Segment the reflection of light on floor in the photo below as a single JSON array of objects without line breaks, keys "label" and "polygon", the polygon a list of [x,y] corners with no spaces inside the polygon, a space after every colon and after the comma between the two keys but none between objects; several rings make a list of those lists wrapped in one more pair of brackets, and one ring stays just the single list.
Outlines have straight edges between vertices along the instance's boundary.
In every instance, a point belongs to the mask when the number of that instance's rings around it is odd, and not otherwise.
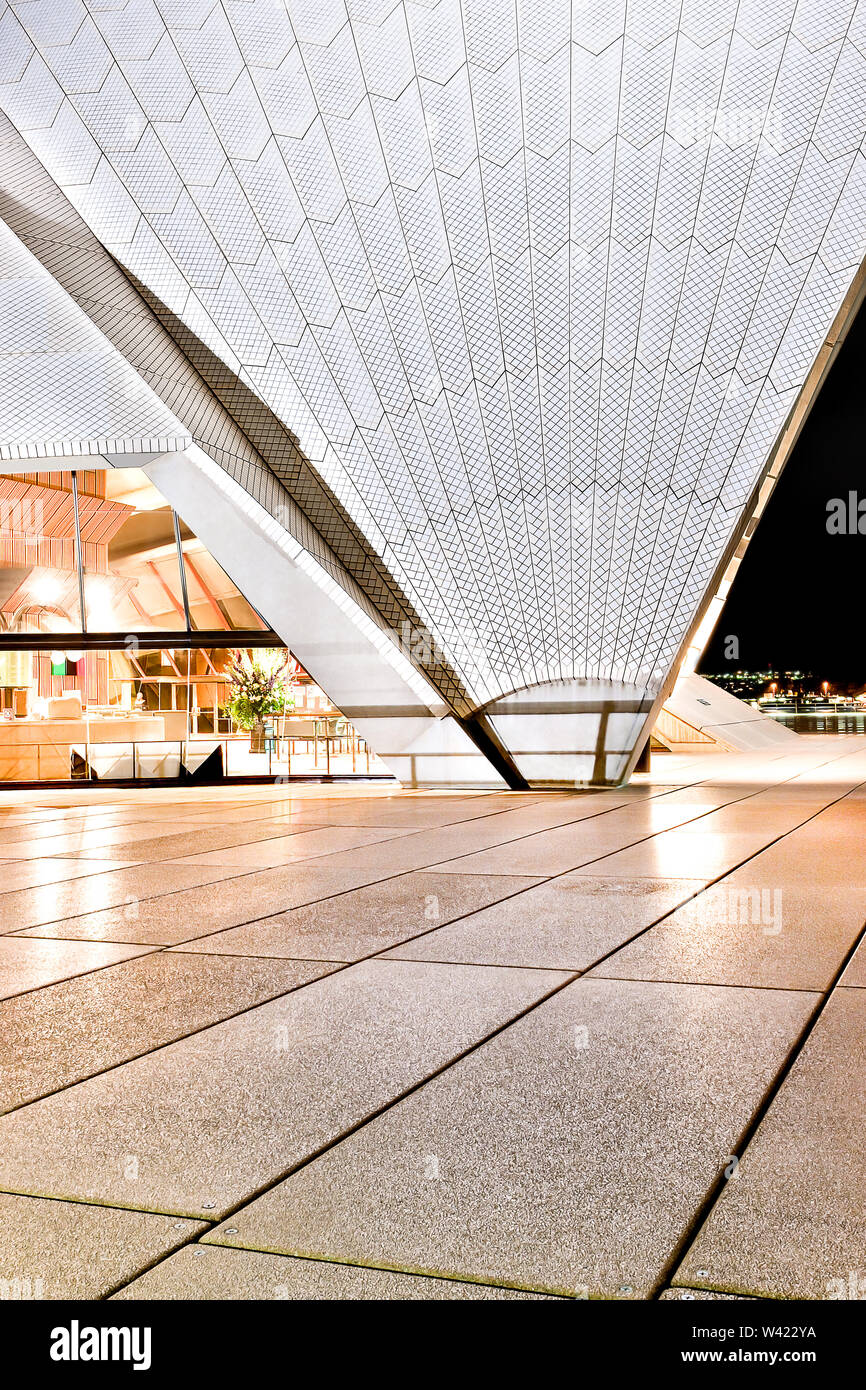
[{"label": "reflection of light on floor", "polygon": [[800,787],[811,783],[834,784],[848,781],[842,764],[845,753],[861,751],[866,747],[866,737],[859,735],[815,735],[803,738],[804,748],[783,752],[732,753],[703,751],[693,754],[653,752],[650,773],[641,777],[641,785],[657,786],[669,783],[700,783],[705,786],[714,786],[720,783],[745,786],[769,785],[779,780]]}]

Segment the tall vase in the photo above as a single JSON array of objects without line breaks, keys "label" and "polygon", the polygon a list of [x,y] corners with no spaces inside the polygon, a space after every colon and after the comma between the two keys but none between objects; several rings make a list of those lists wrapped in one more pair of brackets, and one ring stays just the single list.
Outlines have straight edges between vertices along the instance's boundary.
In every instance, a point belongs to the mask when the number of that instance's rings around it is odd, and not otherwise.
[{"label": "tall vase", "polygon": [[263,720],[259,717],[252,727],[250,733],[250,753],[255,754],[260,754],[265,752],[265,739],[264,724]]}]

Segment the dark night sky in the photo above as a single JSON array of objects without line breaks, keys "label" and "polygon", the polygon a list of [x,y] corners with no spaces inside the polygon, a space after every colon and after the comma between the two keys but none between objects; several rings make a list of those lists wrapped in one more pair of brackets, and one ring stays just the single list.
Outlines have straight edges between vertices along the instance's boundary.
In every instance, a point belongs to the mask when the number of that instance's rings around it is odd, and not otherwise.
[{"label": "dark night sky", "polygon": [[[745,669],[811,670],[816,679],[842,685],[866,682],[866,627],[863,610],[863,593],[866,576],[866,535],[830,535],[826,529],[828,499],[847,498],[850,490],[866,497],[866,305],[848,334],[748,547],[720,619],[699,668],[705,672]],[[740,642],[740,660],[726,661],[722,653],[726,634],[737,634]]]}]

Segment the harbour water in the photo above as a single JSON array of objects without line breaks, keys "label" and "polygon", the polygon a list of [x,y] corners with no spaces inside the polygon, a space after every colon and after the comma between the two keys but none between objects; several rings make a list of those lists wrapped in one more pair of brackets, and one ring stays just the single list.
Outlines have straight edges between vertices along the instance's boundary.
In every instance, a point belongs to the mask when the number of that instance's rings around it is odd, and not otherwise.
[{"label": "harbour water", "polygon": [[854,712],[849,711],[836,713],[832,712],[771,712],[764,707],[762,713],[770,714],[773,719],[800,734],[832,734],[849,735],[866,733],[866,710]]}]

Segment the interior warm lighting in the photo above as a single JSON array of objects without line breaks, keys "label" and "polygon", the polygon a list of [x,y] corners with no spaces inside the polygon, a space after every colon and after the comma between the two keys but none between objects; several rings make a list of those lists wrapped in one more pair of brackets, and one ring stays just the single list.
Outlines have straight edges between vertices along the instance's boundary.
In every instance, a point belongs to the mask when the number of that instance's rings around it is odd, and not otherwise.
[{"label": "interior warm lighting", "polygon": [[106,597],[97,597],[95,601],[88,601],[88,627],[95,631],[110,631],[114,629],[116,612],[110,600]]},{"label": "interior warm lighting", "polygon": [[49,574],[45,574],[38,577],[31,585],[30,592],[33,600],[40,604],[50,604],[56,601],[63,592],[63,586],[57,578]]},{"label": "interior warm lighting", "polygon": [[[0,553],[0,612],[5,630],[0,647],[0,781],[116,780],[191,775],[205,762],[209,776],[366,775],[376,763],[365,743],[263,623],[199,539],[175,515],[141,469],[85,470],[28,476],[0,475],[0,499],[7,499],[9,550]],[[247,707],[241,720],[231,703],[230,667],[241,630],[253,639],[242,658],[292,671],[284,698],[270,704],[267,725]],[[123,644],[104,649],[86,644],[99,633],[123,634]],[[26,645],[27,634],[56,633],[54,649]],[[33,537],[22,528],[33,514],[49,518],[49,526]],[[150,647],[148,631],[178,632],[169,645]],[[77,621],[79,584],[85,588],[86,633]],[[33,590],[45,598],[56,593],[61,601],[51,608],[35,607]],[[178,531],[187,562],[188,582],[183,588]],[[30,569],[17,563],[27,536],[25,558],[38,562]],[[180,638],[185,630],[203,639],[195,647]],[[75,501],[82,539],[82,551],[76,544]],[[13,627],[24,611],[28,627]],[[79,553],[86,555],[86,567],[78,569]]]},{"label": "interior warm lighting", "polygon": [[69,618],[57,613],[49,611],[41,616],[40,629],[51,634],[60,635],[78,630],[77,625],[73,625]]}]

